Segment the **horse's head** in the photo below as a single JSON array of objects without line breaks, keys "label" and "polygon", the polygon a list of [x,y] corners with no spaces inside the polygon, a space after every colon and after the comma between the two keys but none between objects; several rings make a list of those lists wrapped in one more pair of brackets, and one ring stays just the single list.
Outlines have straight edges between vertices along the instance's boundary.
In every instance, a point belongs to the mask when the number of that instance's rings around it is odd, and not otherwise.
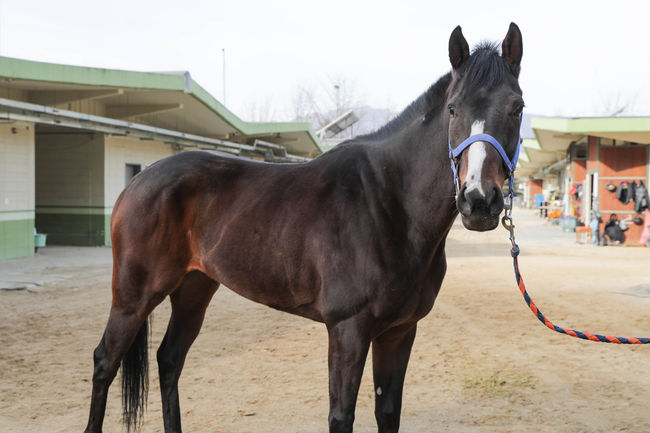
[{"label": "horse's head", "polygon": [[449,146],[457,189],[456,204],[466,228],[479,231],[491,230],[497,227],[500,213],[505,206],[501,187],[507,177],[511,176],[518,152],[521,115],[524,105],[518,79],[522,50],[522,37],[519,29],[513,22],[502,44],[501,55],[494,45],[481,44],[471,53],[459,25],[452,33],[449,42],[449,54],[452,67],[452,80],[448,93],[447,106],[449,114]]}]

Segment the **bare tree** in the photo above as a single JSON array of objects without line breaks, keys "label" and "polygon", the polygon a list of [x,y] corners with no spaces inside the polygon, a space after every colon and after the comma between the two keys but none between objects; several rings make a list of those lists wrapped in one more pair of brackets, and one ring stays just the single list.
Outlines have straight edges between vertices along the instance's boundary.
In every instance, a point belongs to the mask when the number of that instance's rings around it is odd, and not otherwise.
[{"label": "bare tree", "polygon": [[347,111],[361,105],[361,99],[354,82],[341,76],[336,76],[325,81],[322,81],[317,87],[308,85],[302,85],[297,88],[292,99],[293,105],[291,111],[295,120],[309,122],[315,130],[320,129]]},{"label": "bare tree", "polygon": [[601,97],[601,101],[596,109],[596,114],[611,117],[616,117],[630,114],[634,111],[638,94],[624,94],[623,92],[619,91],[620,92],[607,94]]},{"label": "bare tree", "polygon": [[318,121],[317,117],[321,111],[317,101],[317,94],[313,87],[305,85],[301,85],[296,88],[292,101],[292,117],[295,121],[308,122],[313,125]]},{"label": "bare tree", "polygon": [[277,116],[277,111],[273,97],[268,95],[260,100],[251,101],[244,106],[244,111],[243,118],[248,121],[255,122],[268,122],[276,120]]},{"label": "bare tree", "polygon": [[360,101],[356,85],[353,80],[348,79],[339,75],[330,79],[328,84],[325,84],[325,88],[328,94],[330,101],[330,105],[334,106],[335,116],[339,116],[346,111],[359,105]]},{"label": "bare tree", "polygon": [[312,98],[312,94],[307,88],[303,86],[299,86],[294,92],[292,99],[292,104],[291,108],[292,114],[292,118],[297,121],[306,121],[309,113],[311,110]]}]

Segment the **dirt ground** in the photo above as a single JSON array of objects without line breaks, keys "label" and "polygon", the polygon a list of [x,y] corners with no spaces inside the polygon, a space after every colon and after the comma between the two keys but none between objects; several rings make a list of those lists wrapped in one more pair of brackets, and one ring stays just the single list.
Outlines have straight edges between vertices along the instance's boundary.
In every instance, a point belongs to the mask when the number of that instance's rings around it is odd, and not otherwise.
[{"label": "dirt ground", "polygon": [[[532,317],[517,289],[503,229],[488,233],[467,232],[457,223],[448,239],[448,273],[432,313],[421,321],[406,379],[402,418],[402,432],[650,432],[650,346],[625,346],[582,341],[551,332]],[[32,258],[0,262],[0,281],[6,286],[25,286],[24,290],[0,290],[0,432],[81,432],[85,426],[91,388],[92,352],[103,331],[110,303],[110,249],[47,247]],[[327,355],[325,326],[257,305],[221,288],[212,302],[202,331],[189,354],[180,385],[184,429],[188,432],[269,432],[327,432]],[[562,233],[557,227],[544,226],[531,211],[516,210],[521,270],[531,296],[549,319],[561,326],[602,334],[625,336],[650,336],[650,296],[650,260],[650,249],[575,245],[573,234]],[[170,315],[167,301],[156,310],[153,321],[153,346],[151,352],[151,389],[142,432],[163,431],[155,354]],[[375,432],[371,368],[366,368],[357,406],[355,432]],[[111,389],[104,432],[122,432],[120,393],[117,381]]]}]

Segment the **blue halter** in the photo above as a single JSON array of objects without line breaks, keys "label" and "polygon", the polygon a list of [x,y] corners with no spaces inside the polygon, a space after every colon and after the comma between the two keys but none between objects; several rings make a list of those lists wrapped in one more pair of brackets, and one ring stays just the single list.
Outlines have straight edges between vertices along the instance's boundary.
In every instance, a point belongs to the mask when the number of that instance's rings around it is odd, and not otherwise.
[{"label": "blue halter", "polygon": [[460,190],[460,185],[458,173],[458,165],[457,160],[463,151],[475,142],[480,141],[490,143],[499,153],[508,170],[510,197],[512,200],[514,184],[514,174],[518,160],[520,150],[522,141],[521,136],[519,136],[514,156],[511,161],[502,146],[497,139],[488,134],[476,134],[466,138],[457,148],[452,148],[450,135],[448,138],[449,156],[451,163],[451,167],[454,177],[457,196]]}]

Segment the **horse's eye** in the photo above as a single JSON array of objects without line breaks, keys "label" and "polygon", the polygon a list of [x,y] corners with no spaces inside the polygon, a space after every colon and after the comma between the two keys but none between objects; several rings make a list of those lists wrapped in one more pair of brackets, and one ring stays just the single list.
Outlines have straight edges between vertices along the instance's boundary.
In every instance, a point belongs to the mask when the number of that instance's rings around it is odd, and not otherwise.
[{"label": "horse's eye", "polygon": [[520,117],[523,111],[524,107],[525,106],[521,105],[514,110],[512,114],[515,117]]},{"label": "horse's eye", "polygon": [[449,104],[448,107],[449,112],[451,117],[455,117],[456,112],[455,111],[455,107],[453,105]]}]

